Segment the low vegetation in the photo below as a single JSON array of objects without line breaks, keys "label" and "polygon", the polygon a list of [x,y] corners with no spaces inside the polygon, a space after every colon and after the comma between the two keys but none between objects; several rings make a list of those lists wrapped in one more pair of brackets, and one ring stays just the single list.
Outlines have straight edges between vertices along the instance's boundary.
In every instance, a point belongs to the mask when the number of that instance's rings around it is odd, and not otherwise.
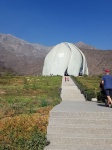
[{"label": "low vegetation", "polygon": [[1,76],[0,79],[0,150],[43,150],[43,149],[46,144],[46,131],[48,122],[49,112],[51,109],[61,101],[60,97],[61,77],[59,76],[46,77],[40,76],[27,77],[15,76]]},{"label": "low vegetation", "polygon": [[72,77],[74,81],[81,91],[85,96],[86,100],[92,101],[91,100],[91,99],[96,97],[97,98],[100,94],[100,90],[99,86],[101,81],[101,76],[85,76],[81,77]]}]

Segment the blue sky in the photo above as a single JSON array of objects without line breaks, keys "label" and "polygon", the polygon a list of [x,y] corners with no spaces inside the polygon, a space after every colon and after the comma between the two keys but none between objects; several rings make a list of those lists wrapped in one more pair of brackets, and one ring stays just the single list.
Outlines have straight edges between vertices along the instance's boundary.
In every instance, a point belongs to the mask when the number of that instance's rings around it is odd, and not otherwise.
[{"label": "blue sky", "polygon": [[95,47],[99,49],[112,49],[112,0],[0,0],[0,33],[5,34],[11,34],[28,42],[41,44],[47,46],[53,46],[62,42],[68,42],[75,43],[81,41],[87,44]]}]

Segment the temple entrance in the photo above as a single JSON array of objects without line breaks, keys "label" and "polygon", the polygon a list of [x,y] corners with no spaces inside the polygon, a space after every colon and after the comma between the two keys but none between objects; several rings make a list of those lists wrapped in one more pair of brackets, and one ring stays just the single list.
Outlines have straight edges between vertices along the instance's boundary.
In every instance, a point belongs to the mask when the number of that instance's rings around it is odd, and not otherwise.
[{"label": "temple entrance", "polygon": [[69,68],[67,68],[64,73],[64,76],[69,76],[67,70]]}]

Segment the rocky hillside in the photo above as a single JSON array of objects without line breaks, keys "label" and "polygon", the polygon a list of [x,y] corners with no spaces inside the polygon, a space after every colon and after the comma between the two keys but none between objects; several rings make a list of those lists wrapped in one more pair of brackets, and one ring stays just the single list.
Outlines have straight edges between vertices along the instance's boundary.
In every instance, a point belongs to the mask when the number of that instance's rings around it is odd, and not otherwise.
[{"label": "rocky hillside", "polygon": [[97,49],[94,47],[89,45],[82,42],[77,42],[79,43],[72,43],[76,45],[74,46],[76,46],[80,49]]},{"label": "rocky hillside", "polygon": [[87,60],[87,62],[89,70],[89,74],[92,75],[97,75],[105,73],[102,71],[107,68],[111,70],[112,72],[112,50],[103,50],[89,49],[85,49],[81,48],[82,52],[84,53]]},{"label": "rocky hillside", "polygon": [[104,73],[103,70],[107,68],[109,68],[112,72],[112,50],[99,50],[96,48],[92,46],[86,44],[82,42],[77,42],[79,43],[75,43],[76,46],[80,48],[85,55],[87,60],[89,70],[89,74],[92,75],[102,74]]},{"label": "rocky hillside", "polygon": [[[44,61],[44,59],[47,54],[52,48],[53,47],[49,47],[37,44],[32,44],[8,34],[0,34],[0,74],[1,74],[5,72],[12,72],[19,75],[41,75]],[[111,64],[112,56],[112,50],[97,50],[96,48],[89,45],[85,44],[82,42],[75,43],[75,45],[80,48],[85,55],[87,60],[89,71],[89,72],[91,75],[96,74],[101,74],[103,73],[103,69],[106,68],[112,69],[112,62]]]},{"label": "rocky hillside", "polygon": [[0,72],[2,73],[7,70],[9,73],[9,71],[20,75],[41,75],[42,70],[43,66],[44,59],[46,55],[49,51],[51,48],[52,47],[47,47],[37,44],[32,44],[28,43],[25,41],[17,38],[11,35],[7,34],[0,34]]}]

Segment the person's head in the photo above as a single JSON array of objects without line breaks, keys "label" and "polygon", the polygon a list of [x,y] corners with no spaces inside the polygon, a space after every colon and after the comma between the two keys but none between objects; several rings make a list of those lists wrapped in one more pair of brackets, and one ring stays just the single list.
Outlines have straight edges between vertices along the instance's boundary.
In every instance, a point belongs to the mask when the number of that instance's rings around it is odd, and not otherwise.
[{"label": "person's head", "polygon": [[105,74],[109,74],[110,72],[110,70],[108,69],[103,70],[105,71]]}]

